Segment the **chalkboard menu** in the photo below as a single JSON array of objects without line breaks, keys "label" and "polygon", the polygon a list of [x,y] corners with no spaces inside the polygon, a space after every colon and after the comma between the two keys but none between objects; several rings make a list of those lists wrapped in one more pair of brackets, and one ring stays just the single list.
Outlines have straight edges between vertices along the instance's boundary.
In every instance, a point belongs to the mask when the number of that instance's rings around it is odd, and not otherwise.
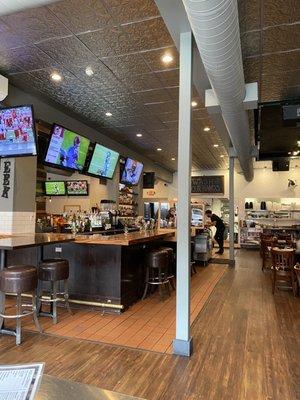
[{"label": "chalkboard menu", "polygon": [[194,193],[203,193],[220,194],[224,194],[224,176],[214,175],[216,176],[193,176],[191,179],[191,192]]}]

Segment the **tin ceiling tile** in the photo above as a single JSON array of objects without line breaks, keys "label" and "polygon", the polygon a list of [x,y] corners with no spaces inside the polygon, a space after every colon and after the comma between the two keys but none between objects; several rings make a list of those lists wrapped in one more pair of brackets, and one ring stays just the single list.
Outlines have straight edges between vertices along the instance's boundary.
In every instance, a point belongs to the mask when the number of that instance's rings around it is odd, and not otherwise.
[{"label": "tin ceiling tile", "polygon": [[177,112],[178,108],[178,106],[175,102],[171,101],[167,102],[151,103],[145,105],[150,114],[158,114],[166,112],[166,113],[173,112]]},{"label": "tin ceiling tile", "polygon": [[17,70],[28,71],[36,69],[44,68],[49,67],[54,67],[58,66],[58,63],[52,59],[46,54],[35,46],[33,45],[7,50],[0,53],[0,65],[3,61],[7,66],[8,72],[13,72],[13,70]]},{"label": "tin ceiling tile", "polygon": [[132,95],[136,100],[138,102],[142,104],[159,102],[170,101],[171,99],[169,94],[167,90],[165,89],[156,89],[154,90],[150,90],[133,93]]},{"label": "tin ceiling tile", "polygon": [[33,43],[51,38],[69,35],[71,33],[49,10],[45,7],[38,7],[40,8],[29,9],[13,14],[7,15],[2,17],[2,21],[11,29],[11,31],[23,38],[28,43]]},{"label": "tin ceiling tile", "polygon": [[[179,55],[177,50],[175,46],[171,46],[173,47],[168,47],[166,48],[148,51],[143,53],[143,56],[145,60],[153,72],[154,71],[158,71],[162,70],[179,68]],[[173,59],[173,60],[167,63],[163,62],[162,59],[164,55],[170,55]]]},{"label": "tin ceiling tile", "polygon": [[239,19],[240,27],[240,31],[243,32],[254,30],[260,28],[260,1],[262,0],[238,0]]},{"label": "tin ceiling tile", "polygon": [[179,85],[179,69],[176,69],[172,70],[158,72],[156,73],[156,77],[161,81],[164,87],[175,87]]},{"label": "tin ceiling tile", "polygon": [[244,58],[244,68],[245,82],[248,83],[257,81],[260,77],[260,73],[261,59],[260,57],[254,57],[250,58]]},{"label": "tin ceiling tile", "polygon": [[97,63],[97,57],[78,39],[74,36],[69,37],[61,38],[45,41],[41,43],[37,44],[37,47],[58,62],[67,67],[74,65],[82,65],[87,66],[91,63]]},{"label": "tin ceiling tile", "polygon": [[88,31],[102,29],[115,24],[111,16],[103,5],[100,0],[64,0],[48,5],[48,7],[59,19],[66,26],[73,32],[77,34]]},{"label": "tin ceiling tile", "polygon": [[280,25],[281,24],[293,23],[300,20],[300,13],[299,0],[265,0],[262,2],[263,6],[263,16],[264,26]]},{"label": "tin ceiling tile", "polygon": [[260,41],[261,43],[260,36],[260,31],[253,31],[251,32],[242,33],[241,36],[241,40],[243,57],[247,57],[257,55],[261,54],[260,53]]},{"label": "tin ceiling tile", "polygon": [[156,89],[161,87],[161,83],[160,82],[157,78],[155,74],[151,73],[147,74],[145,74],[137,76],[126,76],[126,78],[121,78],[122,82],[123,80],[124,85],[126,85],[130,91],[135,92],[143,91],[147,90]]},{"label": "tin ceiling tile", "polygon": [[294,50],[294,51],[282,53],[278,53],[269,55],[263,55],[262,60],[262,70],[263,74],[267,73],[271,73],[274,68],[275,71],[282,72],[298,69],[300,64],[300,50]]},{"label": "tin ceiling tile", "polygon": [[103,58],[102,60],[105,65],[118,76],[134,75],[138,75],[150,72],[150,69],[144,61],[141,54],[132,54],[116,57]]},{"label": "tin ceiling tile", "polygon": [[105,5],[114,19],[116,21],[120,24],[131,22],[153,17],[159,16],[159,12],[153,0],[102,0]]},{"label": "tin ceiling tile", "polygon": [[[130,40],[133,44],[134,47],[134,51],[141,51],[155,49],[160,48],[166,46],[172,46],[173,42],[171,37],[161,17],[156,19],[146,20],[141,22],[123,26],[124,31],[129,35]],[[148,33],[151,32],[151,34]]]},{"label": "tin ceiling tile", "polygon": [[300,24],[296,24],[292,25],[288,25],[278,26],[270,28],[263,30],[263,53],[277,52],[282,51],[290,50],[299,49],[300,37]]},{"label": "tin ceiling tile", "polygon": [[117,27],[112,27],[107,29],[81,34],[77,36],[96,56],[105,57],[116,56],[125,54],[136,51],[136,46],[131,42],[125,32],[121,28]]}]

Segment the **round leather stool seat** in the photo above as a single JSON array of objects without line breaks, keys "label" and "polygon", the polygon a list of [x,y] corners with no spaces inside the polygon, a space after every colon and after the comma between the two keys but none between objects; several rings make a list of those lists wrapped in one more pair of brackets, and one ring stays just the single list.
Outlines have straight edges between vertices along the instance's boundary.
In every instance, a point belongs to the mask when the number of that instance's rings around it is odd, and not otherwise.
[{"label": "round leather stool seat", "polygon": [[148,267],[153,268],[168,268],[169,258],[168,254],[166,251],[162,250],[153,250],[146,254],[146,263]]},{"label": "round leather stool seat", "polygon": [[18,294],[34,291],[37,286],[37,271],[34,266],[26,265],[19,265],[17,266],[13,266],[6,268],[0,272],[0,291],[5,293],[6,292]]},{"label": "round leather stool seat", "polygon": [[64,280],[68,279],[69,275],[69,264],[68,260],[58,258],[54,258],[52,259],[47,259],[43,261],[39,264],[38,277],[41,281],[55,281]]}]

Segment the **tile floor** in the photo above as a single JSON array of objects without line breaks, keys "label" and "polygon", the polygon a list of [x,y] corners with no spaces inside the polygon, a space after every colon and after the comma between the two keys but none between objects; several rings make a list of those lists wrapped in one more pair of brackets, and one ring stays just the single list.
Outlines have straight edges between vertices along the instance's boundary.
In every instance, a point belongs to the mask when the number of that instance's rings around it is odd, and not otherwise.
[{"label": "tile floor", "polygon": [[[144,300],[135,304],[121,315],[101,315],[100,311],[96,311],[77,309],[73,309],[73,315],[69,315],[65,309],[59,307],[59,321],[57,325],[53,325],[51,319],[46,317],[41,317],[40,320],[44,333],[52,335],[100,342],[122,346],[142,349],[165,353],[172,353],[172,343],[175,333],[175,293],[173,290],[170,297],[163,301],[160,300],[158,293],[155,293]],[[197,267],[197,274],[192,276],[191,285],[191,325],[204,306],[214,288],[225,273],[228,267],[225,265],[216,265],[212,264],[207,267]],[[24,320],[22,327],[26,330],[36,330],[29,317]]]}]

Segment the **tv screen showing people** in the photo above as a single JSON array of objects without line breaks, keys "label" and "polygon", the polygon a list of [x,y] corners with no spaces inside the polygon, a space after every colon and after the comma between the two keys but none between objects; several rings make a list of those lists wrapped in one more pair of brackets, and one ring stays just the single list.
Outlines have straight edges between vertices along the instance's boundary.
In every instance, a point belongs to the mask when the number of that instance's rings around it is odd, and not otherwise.
[{"label": "tv screen showing people", "polygon": [[85,164],[86,159],[90,143],[90,140],[78,134],[59,125],[54,124],[52,130],[51,138],[50,141],[45,159],[46,163],[52,164],[60,167],[75,170],[82,171]]},{"label": "tv screen showing people", "polygon": [[97,143],[95,146],[93,153],[88,170],[88,173],[97,176],[112,179],[119,157],[119,153],[103,146]]},{"label": "tv screen showing people", "polygon": [[122,183],[125,183],[131,185],[137,185],[139,181],[143,168],[143,164],[137,161],[127,157],[121,179]]},{"label": "tv screen showing people", "polygon": [[65,182],[63,181],[46,181],[45,184],[45,194],[48,196],[62,196],[66,195],[66,191]]},{"label": "tv screen showing people", "polygon": [[36,137],[32,106],[28,105],[20,106],[0,109],[0,157],[34,156],[37,155],[36,141]]},{"label": "tv screen showing people", "polygon": [[88,182],[85,180],[73,180],[71,181],[66,181],[66,187],[67,195],[70,196],[87,196],[88,194]]}]

